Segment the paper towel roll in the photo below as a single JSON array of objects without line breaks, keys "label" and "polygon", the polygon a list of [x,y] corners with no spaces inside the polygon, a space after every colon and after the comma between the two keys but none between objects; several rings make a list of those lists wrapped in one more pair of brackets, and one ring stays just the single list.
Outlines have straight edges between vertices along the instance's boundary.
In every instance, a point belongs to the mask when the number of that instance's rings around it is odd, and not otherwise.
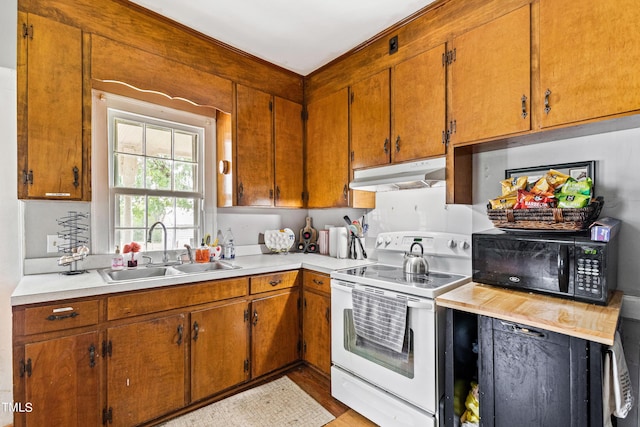
[{"label": "paper towel roll", "polygon": [[348,258],[348,244],[349,242],[347,228],[345,227],[336,227],[337,231],[336,244],[336,257],[342,259]]},{"label": "paper towel roll", "polygon": [[329,256],[334,257],[338,256],[337,255],[337,247],[338,231],[339,227],[330,227],[328,228],[329,232]]}]

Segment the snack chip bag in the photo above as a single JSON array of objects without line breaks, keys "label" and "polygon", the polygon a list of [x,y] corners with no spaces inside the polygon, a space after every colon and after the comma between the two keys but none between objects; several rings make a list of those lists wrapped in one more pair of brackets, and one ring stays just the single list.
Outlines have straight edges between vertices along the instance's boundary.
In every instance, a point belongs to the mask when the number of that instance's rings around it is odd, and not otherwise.
[{"label": "snack chip bag", "polygon": [[492,209],[512,209],[515,205],[517,201],[517,197],[514,195],[508,195],[510,196],[505,196],[489,200]]},{"label": "snack chip bag", "polygon": [[561,194],[557,196],[558,200],[558,208],[583,208],[588,206],[590,200],[590,196],[581,194]]},{"label": "snack chip bag", "polygon": [[554,191],[554,187],[551,186],[548,181],[546,176],[542,176],[544,177],[539,178],[531,189],[530,192],[534,194],[549,196],[553,195]]},{"label": "snack chip bag", "polygon": [[545,176],[550,186],[555,189],[564,184],[570,177],[570,176],[558,171],[552,169],[547,172]]},{"label": "snack chip bag", "polygon": [[548,208],[555,207],[556,201],[555,197],[551,195],[534,194],[523,190],[518,190],[517,202],[513,209],[521,209],[544,208]]},{"label": "snack chip bag", "polygon": [[525,190],[527,186],[528,178],[527,176],[522,176],[518,177],[514,177],[506,179],[501,181],[502,191],[502,196],[515,195],[518,190]]},{"label": "snack chip bag", "polygon": [[592,189],[592,180],[589,176],[588,178],[579,181],[572,178],[569,178],[565,183],[560,190],[560,194],[577,194],[590,196]]}]

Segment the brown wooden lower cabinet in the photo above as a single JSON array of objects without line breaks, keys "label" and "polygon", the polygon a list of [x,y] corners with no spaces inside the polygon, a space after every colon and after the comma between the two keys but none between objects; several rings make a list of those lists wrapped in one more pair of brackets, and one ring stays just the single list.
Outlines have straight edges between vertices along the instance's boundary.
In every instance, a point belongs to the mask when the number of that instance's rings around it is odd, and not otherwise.
[{"label": "brown wooden lower cabinet", "polygon": [[[13,307],[14,401],[22,406],[14,411],[15,427],[53,425],[76,426],[131,426],[151,422],[230,390],[234,387],[299,361],[301,349],[300,298],[298,270],[255,276],[254,293],[250,294],[249,277],[197,283],[75,300],[65,300]],[[263,281],[269,284],[269,291],[257,291]]]},{"label": "brown wooden lower cabinet", "polygon": [[244,300],[215,307],[191,312],[191,401],[194,402],[205,398],[245,381],[249,379],[249,356],[248,301]]},{"label": "brown wooden lower cabinet", "polygon": [[254,300],[252,304],[252,336],[251,341],[252,379],[294,362],[300,358],[300,343],[299,330],[300,326],[299,305],[299,289],[294,289],[274,295]]},{"label": "brown wooden lower cabinet", "polygon": [[324,373],[330,375],[331,359],[331,325],[330,321],[331,315],[331,301],[330,297],[322,294],[305,290],[303,300],[303,356],[305,361],[314,366]]},{"label": "brown wooden lower cabinet", "polygon": [[49,425],[66,426],[88,426],[101,424],[99,392],[99,375],[101,364],[97,353],[99,348],[98,333],[94,331],[70,336],[31,343],[24,346],[24,359],[20,364],[21,376],[24,380],[24,400],[17,396],[13,400],[20,405],[14,409],[25,415],[24,419],[16,419],[16,426],[23,425],[36,427]]},{"label": "brown wooden lower cabinet", "polygon": [[111,411],[111,426],[133,426],[165,414],[185,406],[185,359],[187,331],[184,314],[177,314],[134,323],[108,329],[106,357],[107,369],[107,395],[108,407],[107,411]]}]

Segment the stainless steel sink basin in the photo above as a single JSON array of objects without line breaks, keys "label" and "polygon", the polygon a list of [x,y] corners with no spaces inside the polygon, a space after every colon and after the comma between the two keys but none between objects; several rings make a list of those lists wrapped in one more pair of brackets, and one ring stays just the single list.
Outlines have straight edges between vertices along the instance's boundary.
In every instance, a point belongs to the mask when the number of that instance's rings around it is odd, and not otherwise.
[{"label": "stainless steel sink basin", "polygon": [[124,281],[147,279],[167,275],[167,271],[168,267],[152,267],[150,268],[142,268],[122,270],[103,269],[98,271],[107,282]]},{"label": "stainless steel sink basin", "polygon": [[234,269],[241,268],[234,266],[221,262],[217,261],[218,262],[202,263],[184,264],[173,267],[179,271],[186,273],[195,273]]},{"label": "stainless steel sink basin", "polygon": [[186,275],[217,271],[234,269],[238,269],[241,267],[234,266],[221,262],[211,262],[213,263],[191,264],[186,264],[171,266],[160,266],[140,267],[133,269],[117,270],[113,270],[109,268],[100,270],[99,272],[105,281],[109,283],[128,281],[136,281],[147,280],[167,276],[182,276]]}]

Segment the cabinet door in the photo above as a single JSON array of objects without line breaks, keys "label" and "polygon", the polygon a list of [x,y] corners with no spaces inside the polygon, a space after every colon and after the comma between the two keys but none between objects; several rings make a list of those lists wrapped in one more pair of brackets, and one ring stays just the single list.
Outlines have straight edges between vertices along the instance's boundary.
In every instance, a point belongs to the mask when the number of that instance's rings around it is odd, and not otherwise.
[{"label": "cabinet door", "polygon": [[636,67],[640,60],[640,32],[638,26],[640,11],[637,0],[600,1],[590,0],[577,2],[569,0],[541,0],[540,5],[540,82],[541,98],[547,91],[548,111],[544,102],[541,106],[542,127],[546,127],[612,115],[640,109],[640,76]]},{"label": "cabinet door", "polygon": [[107,407],[112,409],[113,426],[130,426],[139,424],[185,406],[185,340],[187,333],[184,328],[185,324],[185,315],[179,314],[107,329],[108,342],[111,348],[111,354],[108,358],[107,379]]},{"label": "cabinet door", "polygon": [[349,178],[348,103],[348,90],[345,88],[328,96],[312,102],[307,105],[308,112],[305,174],[308,196],[307,207],[311,208],[348,207],[349,199],[348,182]]},{"label": "cabinet door", "polygon": [[442,133],[445,129],[446,113],[445,94],[446,90],[445,81],[445,69],[442,59],[445,49],[444,44],[425,52],[395,66],[393,77],[393,135],[391,149],[392,162],[400,162],[446,154],[443,142]]},{"label": "cabinet door", "polygon": [[249,373],[245,364],[248,359],[248,324],[245,318],[245,313],[248,309],[248,304],[245,300],[240,302],[191,313],[192,340],[191,345],[191,399],[193,403],[249,379]]},{"label": "cabinet door", "polygon": [[303,207],[304,176],[303,169],[303,138],[302,105],[281,98],[275,97],[274,125],[275,165],[275,206],[282,207]]},{"label": "cabinet door", "polygon": [[330,375],[331,359],[331,348],[330,297],[311,292],[304,291],[303,316],[303,344],[304,360],[320,369],[323,373]]},{"label": "cabinet door", "polygon": [[273,187],[274,175],[274,163],[272,137],[272,111],[273,107],[271,94],[237,84],[237,106],[236,139],[237,161],[236,165],[237,173],[237,205],[242,206],[272,206],[274,193]]},{"label": "cabinet door", "polygon": [[390,138],[390,82],[389,71],[388,69],[355,84],[351,88],[351,165],[352,169],[388,164],[390,160],[391,143]]},{"label": "cabinet door", "polygon": [[452,144],[459,144],[531,130],[529,109],[530,101],[530,5],[518,9],[455,38],[453,42],[453,55],[454,61],[451,65],[451,122],[449,130]]},{"label": "cabinet door", "polygon": [[255,378],[299,360],[300,331],[299,314],[299,293],[297,289],[292,291],[252,301],[252,341],[251,345],[252,365],[252,378]]},{"label": "cabinet door", "polygon": [[25,400],[23,404],[30,403],[32,408],[31,412],[25,411],[26,425],[36,427],[49,425],[64,426],[89,426],[102,424],[99,393],[99,377],[100,365],[98,353],[99,345],[97,331],[83,334],[50,340],[25,345],[25,362],[31,366],[30,373],[25,375]]},{"label": "cabinet door", "polygon": [[[26,198],[81,199],[83,166],[82,149],[82,98],[83,90],[82,67],[82,33],[80,29],[31,14],[21,14],[22,21],[17,24],[28,32],[19,39],[18,82],[19,172],[22,176],[18,183],[18,197]],[[29,177],[26,184],[23,177]]]},{"label": "cabinet door", "polygon": [[480,397],[480,415],[483,426],[510,427],[514,425],[555,427],[576,427],[590,425],[588,417],[589,411],[588,387],[587,342],[581,339],[543,330],[536,330],[530,327],[481,316],[479,324],[480,366],[479,371]]}]

